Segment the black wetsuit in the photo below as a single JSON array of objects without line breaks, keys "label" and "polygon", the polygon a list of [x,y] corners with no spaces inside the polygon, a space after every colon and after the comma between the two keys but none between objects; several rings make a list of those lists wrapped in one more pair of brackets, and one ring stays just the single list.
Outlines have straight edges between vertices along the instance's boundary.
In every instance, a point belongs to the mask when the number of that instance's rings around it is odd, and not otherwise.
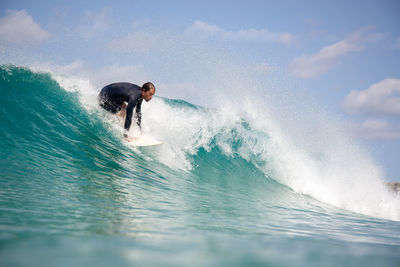
[{"label": "black wetsuit", "polygon": [[98,97],[100,106],[109,111],[113,113],[117,113],[121,110],[121,106],[124,102],[128,102],[126,110],[126,118],[124,126],[125,130],[129,130],[132,120],[133,109],[136,107],[136,113],[137,123],[140,129],[141,127],[141,105],[143,100],[141,96],[141,88],[137,85],[125,82],[120,83],[115,83],[105,86],[100,92]]}]

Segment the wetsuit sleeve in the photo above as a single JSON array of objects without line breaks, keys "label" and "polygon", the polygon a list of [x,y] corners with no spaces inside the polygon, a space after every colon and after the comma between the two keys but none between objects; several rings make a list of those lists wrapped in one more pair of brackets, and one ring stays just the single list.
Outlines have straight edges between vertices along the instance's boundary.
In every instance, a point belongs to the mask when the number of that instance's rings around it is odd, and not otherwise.
[{"label": "wetsuit sleeve", "polygon": [[131,126],[133,110],[138,101],[138,98],[140,97],[135,97],[131,96],[128,103],[126,114],[126,118],[124,128],[127,130],[129,130],[130,126]]},{"label": "wetsuit sleeve", "polygon": [[142,101],[138,101],[137,105],[136,106],[136,113],[137,123],[140,129],[141,129],[141,120],[142,116],[141,111],[141,107]]}]

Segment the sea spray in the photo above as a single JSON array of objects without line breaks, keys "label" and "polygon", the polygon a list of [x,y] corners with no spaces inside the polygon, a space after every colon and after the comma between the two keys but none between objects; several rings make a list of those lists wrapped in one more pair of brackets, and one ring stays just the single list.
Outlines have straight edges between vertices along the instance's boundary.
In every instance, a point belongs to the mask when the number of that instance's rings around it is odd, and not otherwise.
[{"label": "sea spray", "polygon": [[[209,88],[208,108],[197,106],[181,101],[157,98],[143,105],[143,129],[145,133],[164,141],[164,145],[158,150],[157,161],[172,168],[189,171],[196,167],[192,159],[201,148],[209,151],[214,147],[218,147],[226,156],[243,158],[261,170],[268,179],[274,179],[298,192],[341,208],[368,215],[400,221],[400,198],[388,191],[383,182],[383,173],[363,148],[348,136],[337,120],[331,117],[314,105],[308,106],[305,100],[293,102],[293,98],[275,100],[279,94],[268,95],[269,88],[259,89],[261,85],[251,79],[251,73],[246,72],[238,74],[240,67],[231,63],[227,66],[217,66],[226,62],[215,62],[212,67],[207,65],[208,69],[214,70],[214,86],[221,82],[221,89]],[[52,74],[62,87],[69,91],[79,92],[81,105],[86,109],[98,112],[96,90],[88,80],[64,75]],[[116,137],[122,133],[121,123],[113,116],[101,110]],[[251,88],[242,91],[247,81]],[[233,93],[227,94],[225,88],[229,88]]]}]

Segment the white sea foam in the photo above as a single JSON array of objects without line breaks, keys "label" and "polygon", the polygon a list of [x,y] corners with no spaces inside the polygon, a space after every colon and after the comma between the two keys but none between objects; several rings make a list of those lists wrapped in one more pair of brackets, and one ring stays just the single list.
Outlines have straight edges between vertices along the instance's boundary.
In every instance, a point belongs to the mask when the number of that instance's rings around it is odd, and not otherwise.
[{"label": "white sea foam", "polygon": [[[186,108],[178,108],[167,105],[159,98],[148,105],[144,105],[144,118],[146,130],[154,134],[157,138],[165,141],[159,160],[169,166],[190,169],[190,155],[194,155],[200,147],[210,151],[211,140],[215,139],[215,144],[228,156],[239,156],[254,164],[268,176],[290,187],[298,193],[306,194],[319,200],[341,208],[368,215],[396,220],[400,220],[400,199],[387,190],[383,180],[383,173],[363,149],[356,144],[332,121],[330,126],[308,137],[314,139],[307,143],[298,143],[295,139],[303,139],[307,137],[295,138],[302,132],[288,133],[280,127],[279,123],[266,116],[262,108],[246,108],[246,113],[233,112],[227,103],[223,107],[210,111],[202,111]],[[239,147],[233,147],[233,142],[240,142]]]},{"label": "white sea foam", "polygon": [[[192,157],[202,148],[210,152],[212,141],[228,156],[239,156],[249,161],[270,177],[300,193],[341,208],[372,216],[395,220],[400,220],[400,199],[387,190],[384,184],[383,172],[363,149],[342,130],[339,123],[325,114],[323,110],[316,107],[309,108],[306,104],[287,100],[273,101],[267,92],[246,78],[241,79],[245,74],[237,74],[237,67],[233,68],[213,66],[213,70],[224,69],[221,75],[213,74],[217,79],[211,83],[215,85],[222,80],[221,88],[228,88],[231,92],[210,90],[209,106],[214,107],[206,109],[196,109],[186,105],[171,105],[162,99],[156,97],[149,103],[143,103],[143,132],[165,142],[157,154],[158,161],[173,168],[189,171],[193,168]],[[81,103],[89,110],[99,110],[97,106],[97,90],[88,80],[58,75],[53,75],[59,84],[68,91],[79,91],[81,95]],[[117,134],[123,131],[121,125],[111,119],[114,129]],[[242,91],[246,84],[252,84],[253,90]],[[240,145],[233,146],[234,141]]]}]

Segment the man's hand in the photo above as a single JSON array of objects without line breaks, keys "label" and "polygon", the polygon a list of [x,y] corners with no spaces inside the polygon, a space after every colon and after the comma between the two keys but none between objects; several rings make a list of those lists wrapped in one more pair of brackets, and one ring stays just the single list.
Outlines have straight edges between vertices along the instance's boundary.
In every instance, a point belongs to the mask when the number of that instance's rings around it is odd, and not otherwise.
[{"label": "man's hand", "polygon": [[124,134],[124,139],[129,142],[132,141],[132,138],[127,135],[129,134],[125,133]]}]

